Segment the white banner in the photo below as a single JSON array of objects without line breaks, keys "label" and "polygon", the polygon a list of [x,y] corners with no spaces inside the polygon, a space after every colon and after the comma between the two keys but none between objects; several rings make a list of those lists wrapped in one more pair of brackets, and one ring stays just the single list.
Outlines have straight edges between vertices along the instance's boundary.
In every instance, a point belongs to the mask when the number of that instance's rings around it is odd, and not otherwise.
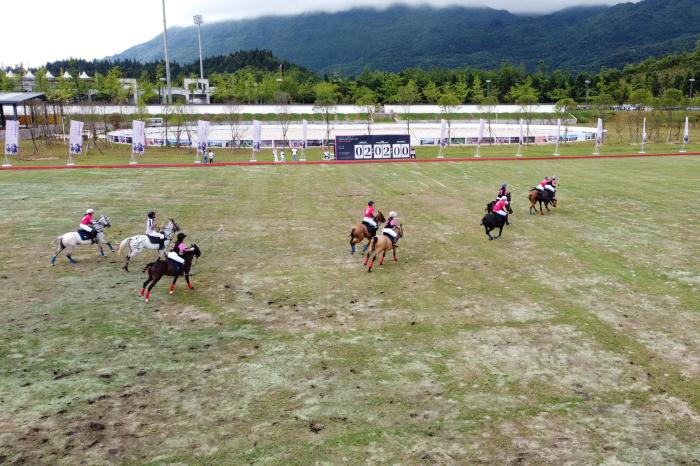
[{"label": "white banner", "polygon": [[6,120],[5,140],[5,144],[4,155],[17,155],[19,151],[19,120]]},{"label": "white banner", "polygon": [[209,121],[199,120],[198,122],[197,141],[198,139],[197,149],[198,153],[205,154],[207,150],[208,146]]},{"label": "white banner", "polygon": [[135,120],[132,123],[132,153],[136,154],[143,155],[145,150],[145,124],[143,121]]},{"label": "white banner", "polygon": [[603,141],[603,122],[602,118],[598,118],[597,124],[596,141],[597,145],[602,145]]},{"label": "white banner", "polygon": [[302,123],[302,148],[306,148],[307,146],[307,120],[304,119]]},{"label": "white banner", "polygon": [[643,122],[642,139],[642,143],[645,144],[647,143],[647,138],[646,121],[646,117],[644,117]]},{"label": "white banner", "polygon": [[480,145],[484,135],[485,125],[485,121],[484,119],[480,119],[479,133],[478,138],[477,144]]},{"label": "white banner", "polygon": [[440,137],[440,146],[444,148],[447,144],[446,143],[446,133],[447,121],[444,119],[441,120]]},{"label": "white banner", "polygon": [[82,136],[84,124],[82,121],[71,120],[70,129],[69,149],[71,154],[76,155],[81,153],[82,149],[83,141]]},{"label": "white banner", "polygon": [[519,143],[522,144],[525,142],[524,139],[523,125],[523,121],[521,118],[519,121],[519,126],[520,126],[519,130],[520,134],[519,139]]},{"label": "white banner", "polygon": [[257,120],[253,120],[253,152],[259,152],[261,147],[261,122]]},{"label": "white banner", "polygon": [[683,140],[684,144],[688,144],[689,142],[689,123],[688,118],[686,115],[685,121],[684,136]]}]

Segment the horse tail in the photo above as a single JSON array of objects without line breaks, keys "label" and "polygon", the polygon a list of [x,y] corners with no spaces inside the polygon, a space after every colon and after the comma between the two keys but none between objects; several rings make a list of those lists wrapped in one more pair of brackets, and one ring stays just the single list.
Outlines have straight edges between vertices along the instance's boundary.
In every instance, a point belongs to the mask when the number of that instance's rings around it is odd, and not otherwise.
[{"label": "horse tail", "polygon": [[374,236],[371,240],[370,242],[370,246],[371,250],[374,250],[376,246],[376,244],[378,240],[378,236]]},{"label": "horse tail", "polygon": [[351,242],[354,237],[355,229],[354,225],[351,230],[350,234]]},{"label": "horse tail", "polygon": [[156,263],[154,262],[150,262],[144,266],[143,272],[145,273],[149,269]]},{"label": "horse tail", "polygon": [[121,252],[124,246],[127,244],[130,239],[130,237],[128,237],[122,241],[119,246],[118,253],[119,254],[121,254]]}]

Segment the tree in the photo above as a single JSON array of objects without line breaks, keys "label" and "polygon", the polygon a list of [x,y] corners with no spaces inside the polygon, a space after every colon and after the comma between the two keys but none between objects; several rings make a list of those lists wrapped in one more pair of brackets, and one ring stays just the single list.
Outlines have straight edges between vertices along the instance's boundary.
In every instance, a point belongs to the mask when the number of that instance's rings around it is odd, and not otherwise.
[{"label": "tree", "polygon": [[484,100],[485,96],[483,89],[482,82],[478,74],[474,79],[471,90],[471,101],[477,104],[481,104]]},{"label": "tree", "polygon": [[451,139],[451,125],[454,113],[456,112],[459,107],[461,103],[460,99],[453,93],[448,92],[441,95],[438,101],[438,105],[440,106],[441,112],[447,122],[448,130],[448,141],[452,140]]},{"label": "tree", "polygon": [[441,95],[441,94],[436,84],[432,81],[428,81],[423,88],[422,93],[424,97],[426,102],[432,104],[437,103]]},{"label": "tree", "polygon": [[407,128],[407,134],[410,135],[410,114],[411,106],[419,101],[420,95],[418,88],[415,81],[411,79],[407,83],[407,84],[399,88],[397,94],[392,98],[397,102],[402,105],[403,113],[406,120]]},{"label": "tree", "polygon": [[287,92],[283,91],[277,91],[275,94],[275,99],[277,106],[276,108],[282,131],[283,139],[283,146],[287,146],[287,136],[288,130],[291,120],[289,109],[290,96]]},{"label": "tree", "polygon": [[355,104],[364,118],[367,126],[367,135],[371,134],[371,125],[373,122],[373,116],[376,111],[377,101],[375,93],[367,88],[363,88],[364,90],[357,98]]},{"label": "tree", "polygon": [[493,115],[497,108],[499,103],[497,98],[494,94],[483,98],[481,102],[480,108],[486,115],[488,132],[491,142],[489,143],[493,143],[495,136],[493,133],[491,124]]},{"label": "tree", "polygon": [[[670,89],[665,89],[659,99],[660,106],[667,112],[667,120],[668,130],[667,143],[671,143],[673,124],[673,117],[674,111],[679,109],[684,106],[685,97],[680,89],[668,88]],[[680,124],[679,126],[679,133],[680,131]]]},{"label": "tree", "polygon": [[576,108],[576,102],[572,98],[568,97],[564,97],[556,102],[554,109],[558,117],[559,118],[564,121],[565,133],[564,139],[565,145],[568,141],[569,113]]},{"label": "tree", "polygon": [[329,143],[332,119],[334,118],[337,104],[338,102],[338,90],[336,84],[325,81],[323,81],[314,86],[314,92],[316,97],[315,102],[315,110],[319,111],[321,114],[326,127],[326,147],[328,147]]},{"label": "tree", "polygon": [[537,91],[532,86],[532,77],[527,77],[523,84],[516,85],[511,88],[508,94],[508,98],[515,102],[520,107],[526,121],[526,142],[529,146],[529,129],[533,116],[534,107],[538,102],[539,97]]}]

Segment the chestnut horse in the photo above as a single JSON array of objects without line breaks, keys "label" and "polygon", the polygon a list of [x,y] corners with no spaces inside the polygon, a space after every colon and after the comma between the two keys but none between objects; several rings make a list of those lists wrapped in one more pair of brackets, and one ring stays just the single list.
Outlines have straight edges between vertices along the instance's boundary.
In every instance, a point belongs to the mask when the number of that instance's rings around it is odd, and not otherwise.
[{"label": "chestnut horse", "polygon": [[[366,226],[361,222],[351,228],[350,236],[351,254],[353,254],[356,252],[355,245],[362,242],[365,238],[369,241],[363,248],[363,253],[367,251],[372,237],[369,232]],[[374,218],[374,219],[378,226],[386,221],[384,216],[380,210]]]},{"label": "chestnut horse", "polygon": [[392,244],[392,240],[383,234],[373,237],[370,242],[370,249],[367,253],[364,263],[364,265],[368,265],[369,258],[373,253],[373,256],[368,268],[368,272],[371,272],[376,259],[377,255],[382,254],[379,265],[382,265],[387,251],[392,250],[393,256],[393,261],[397,261],[396,249],[398,241],[403,235],[403,231],[402,224],[394,227],[393,229],[397,234],[396,243]]},{"label": "chestnut horse", "polygon": [[528,193],[528,198],[530,202],[530,208],[529,212],[531,216],[533,212],[537,212],[536,203],[539,203],[539,211],[542,216],[545,213],[542,210],[542,204],[544,203],[545,208],[549,213],[550,210],[548,206],[551,203],[553,207],[557,207],[557,201],[554,194],[547,190],[540,191],[533,189]]},{"label": "chestnut horse", "polygon": [[[149,303],[150,293],[153,288],[164,275],[174,277],[169,289],[169,294],[173,293],[176,281],[184,273],[188,289],[194,289],[189,279],[189,275],[192,265],[193,259],[201,256],[201,252],[196,244],[192,244],[191,251],[185,251],[183,255],[185,262],[177,274],[173,269],[172,265],[167,261],[160,260],[160,256],[155,262],[148,263],[142,271],[148,272],[148,278],[143,284],[139,295],[143,297],[145,292],[145,302]],[[145,287],[150,283],[147,290]]]}]

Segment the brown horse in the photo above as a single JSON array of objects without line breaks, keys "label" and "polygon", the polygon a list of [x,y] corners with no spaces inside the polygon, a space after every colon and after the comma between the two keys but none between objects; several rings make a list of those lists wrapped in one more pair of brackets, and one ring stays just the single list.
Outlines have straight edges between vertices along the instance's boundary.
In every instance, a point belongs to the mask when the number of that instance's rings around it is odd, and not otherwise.
[{"label": "brown horse", "polygon": [[[369,232],[366,226],[361,222],[352,227],[350,234],[351,255],[356,252],[355,245],[362,242],[365,238],[369,241],[363,248],[363,253],[367,251],[372,237]],[[380,210],[374,218],[374,219],[377,224],[378,225],[385,222],[386,220],[384,216]]]},{"label": "brown horse", "polygon": [[[185,251],[183,255],[185,262],[178,271],[173,270],[173,266],[167,261],[163,261],[159,259],[155,262],[149,263],[144,267],[143,271],[148,273],[148,278],[143,284],[139,295],[143,297],[145,291],[145,302],[149,303],[150,293],[153,288],[164,275],[174,277],[169,289],[169,294],[173,293],[177,279],[184,273],[188,288],[194,289],[189,279],[189,275],[194,257],[201,257],[201,252],[196,244],[192,244],[191,251]],[[147,290],[145,287],[150,283]]]},{"label": "brown horse", "polygon": [[550,210],[548,206],[551,202],[553,208],[557,206],[557,200],[551,192],[545,190],[541,191],[534,189],[529,192],[528,197],[530,204],[530,209],[529,211],[530,215],[538,211],[536,207],[536,203],[539,203],[539,209],[540,214],[544,216],[544,212],[542,210],[542,204],[544,203],[545,208],[549,213]]},{"label": "brown horse", "polygon": [[367,253],[364,263],[364,265],[368,265],[369,258],[373,253],[373,256],[368,268],[368,272],[371,272],[376,259],[377,255],[382,254],[379,265],[382,265],[387,251],[392,250],[393,256],[393,261],[397,261],[396,249],[398,241],[403,235],[403,231],[402,224],[394,227],[393,229],[397,234],[396,242],[393,245],[390,238],[382,234],[371,239],[370,244],[370,249]]}]

